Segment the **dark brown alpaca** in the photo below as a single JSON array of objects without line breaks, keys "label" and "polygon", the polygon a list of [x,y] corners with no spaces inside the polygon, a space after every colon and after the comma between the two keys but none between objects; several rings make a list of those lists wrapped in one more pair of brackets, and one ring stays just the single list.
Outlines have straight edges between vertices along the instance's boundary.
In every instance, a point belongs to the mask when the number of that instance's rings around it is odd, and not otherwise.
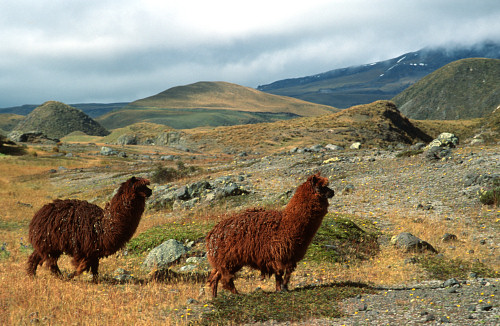
[{"label": "dark brown alpaca", "polygon": [[208,259],[213,269],[208,280],[212,290],[212,295],[216,297],[218,283],[220,279],[223,287],[233,293],[238,293],[233,282],[235,273],[245,266],[260,270],[262,278],[275,274],[277,291],[287,290],[290,277],[298,262],[303,258],[310,243],[328,210],[328,199],[334,195],[334,191],[328,188],[328,178],[321,177],[319,173],[309,177],[306,182],[299,186],[287,206],[281,211],[276,210],[250,209],[232,216],[218,223],[206,238]]},{"label": "dark brown alpaca", "polygon": [[27,270],[28,274],[34,276],[38,266],[46,262],[51,272],[59,276],[61,272],[57,264],[58,258],[64,253],[73,257],[72,262],[76,270],[71,277],[80,275],[83,271],[91,271],[95,282],[98,278],[99,259],[110,255],[122,248],[135,232],[145,207],[145,199],[151,195],[152,191],[146,186],[151,183],[146,179],[132,177],[121,185],[116,194],[104,209],[85,201],[77,200],[55,200],[51,203],[44,205],[34,216],[29,227],[29,239],[34,249],[33,253],[29,257]]}]

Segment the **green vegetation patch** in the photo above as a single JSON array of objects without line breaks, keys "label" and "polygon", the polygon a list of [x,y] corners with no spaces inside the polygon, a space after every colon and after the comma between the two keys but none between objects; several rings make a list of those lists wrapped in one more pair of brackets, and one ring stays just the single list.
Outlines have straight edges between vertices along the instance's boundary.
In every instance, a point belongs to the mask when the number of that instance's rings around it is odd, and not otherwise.
[{"label": "green vegetation patch", "polygon": [[11,231],[25,229],[27,228],[30,222],[29,220],[21,221],[11,221],[1,220],[0,218],[0,230]]},{"label": "green vegetation patch", "polygon": [[446,259],[445,257],[433,255],[425,255],[417,258],[417,263],[429,273],[432,278],[443,280],[451,278],[468,278],[470,273],[476,273],[478,277],[498,277],[494,270],[480,262],[474,261],[466,261],[459,259]]},{"label": "green vegetation patch", "polygon": [[[353,221],[343,216],[338,215],[328,214],[323,221],[310,246],[305,257],[306,260],[321,262],[329,262],[334,263],[339,262],[350,261],[356,259],[367,259],[377,253],[379,249],[377,241],[377,230],[372,227],[364,229],[360,227]],[[365,225],[371,225],[371,223],[362,223]]]},{"label": "green vegetation patch", "polygon": [[500,186],[499,186],[492,189],[481,192],[480,197],[480,202],[485,205],[491,205],[500,206]]},{"label": "green vegetation patch", "polygon": [[182,222],[175,222],[149,229],[135,237],[128,243],[127,248],[130,253],[139,254],[150,250],[170,239],[174,239],[181,242],[187,241],[195,241],[205,236],[215,224],[215,222],[203,222],[186,221]]},{"label": "green vegetation patch", "polygon": [[337,318],[343,316],[335,303],[343,299],[363,293],[374,291],[361,284],[332,284],[320,286],[312,286],[301,288],[288,292],[269,292],[257,291],[251,294],[231,295],[223,292],[211,302],[212,311],[203,314],[200,324],[205,325],[221,325],[263,322],[270,320],[278,322],[307,320],[313,318]]}]

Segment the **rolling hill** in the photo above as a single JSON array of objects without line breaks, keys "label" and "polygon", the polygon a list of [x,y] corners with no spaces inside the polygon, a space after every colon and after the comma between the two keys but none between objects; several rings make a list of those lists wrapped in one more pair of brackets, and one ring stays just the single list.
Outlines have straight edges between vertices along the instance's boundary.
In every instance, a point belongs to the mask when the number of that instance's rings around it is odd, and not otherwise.
[{"label": "rolling hill", "polygon": [[109,129],[119,128],[138,122],[148,122],[162,124],[178,129],[194,128],[200,126],[214,126],[243,124],[274,121],[303,116],[314,116],[327,114],[339,111],[332,107],[307,102],[297,99],[269,94],[250,88],[225,82],[200,82],[189,85],[174,87],[156,95],[132,102],[122,109],[116,110],[102,116],[96,120]]},{"label": "rolling hill", "polygon": [[408,119],[401,115],[394,103],[389,101],[377,101],[369,104],[352,107],[333,114],[313,117],[306,117],[285,121],[223,127],[219,127],[209,130],[199,128],[186,131],[185,141],[187,146],[201,151],[240,150],[245,148],[265,152],[276,150],[290,149],[294,147],[309,146],[316,144],[333,144],[347,147],[357,141],[362,142],[364,146],[386,146],[397,143],[411,144],[417,142],[428,142],[432,140],[430,136],[417,127]]},{"label": "rolling hill", "polygon": [[328,105],[340,108],[347,108],[354,105],[370,103],[377,100],[392,98],[422,78],[447,64],[460,59],[478,57],[500,59],[500,43],[491,43],[491,42],[472,46],[451,48],[428,48],[413,52],[407,53],[391,59],[374,63],[332,70],[324,73],[304,77],[281,80],[265,85],[258,86],[258,90],[274,94],[288,96],[316,103]]},{"label": "rolling hill", "polygon": [[500,104],[500,59],[493,59],[472,58],[474,59],[463,59],[449,64],[433,72],[393,98],[402,113],[411,118],[416,119],[447,120],[479,118],[488,115]]}]

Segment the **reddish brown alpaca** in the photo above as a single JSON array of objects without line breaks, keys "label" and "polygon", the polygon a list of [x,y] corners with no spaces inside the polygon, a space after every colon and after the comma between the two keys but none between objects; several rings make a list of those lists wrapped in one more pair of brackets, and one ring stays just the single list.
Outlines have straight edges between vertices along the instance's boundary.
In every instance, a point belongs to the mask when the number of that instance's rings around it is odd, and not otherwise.
[{"label": "reddish brown alpaca", "polygon": [[234,293],[238,293],[233,282],[235,273],[245,266],[260,270],[262,278],[275,274],[277,291],[287,290],[291,274],[296,267],[297,262],[303,258],[310,243],[328,210],[328,199],[334,195],[334,191],[328,188],[328,178],[321,177],[318,173],[309,177],[306,182],[299,186],[287,206],[282,211],[257,209],[250,209],[232,216],[218,223],[206,238],[208,259],[213,269],[208,280],[211,287],[213,297],[217,296],[217,287],[220,279],[224,288]]},{"label": "reddish brown alpaca", "polygon": [[151,195],[152,191],[146,186],[151,183],[146,179],[132,177],[121,185],[116,194],[104,209],[85,201],[77,200],[55,200],[51,203],[44,205],[34,216],[29,227],[29,239],[34,249],[33,253],[29,257],[27,270],[28,274],[34,276],[36,272],[37,266],[46,262],[51,272],[60,277],[61,273],[57,264],[58,258],[64,253],[73,257],[72,262],[76,270],[70,277],[79,275],[85,271],[91,271],[95,282],[98,278],[99,259],[110,255],[122,248],[135,232],[145,207],[145,199]]}]

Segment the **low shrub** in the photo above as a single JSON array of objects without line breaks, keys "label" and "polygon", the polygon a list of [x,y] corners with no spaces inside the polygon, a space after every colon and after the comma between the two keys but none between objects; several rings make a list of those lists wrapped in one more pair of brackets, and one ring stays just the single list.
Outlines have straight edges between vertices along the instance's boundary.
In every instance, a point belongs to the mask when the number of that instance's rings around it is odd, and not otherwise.
[{"label": "low shrub", "polygon": [[451,278],[456,278],[467,279],[471,272],[475,273],[480,277],[497,277],[496,273],[493,270],[482,263],[476,261],[472,262],[459,259],[448,259],[442,256],[430,255],[425,255],[417,258],[417,263],[430,274],[430,277],[442,280],[445,280]]},{"label": "low shrub", "polygon": [[492,189],[480,192],[480,202],[485,205],[491,205],[500,206],[500,186],[499,186]]},{"label": "low shrub", "polygon": [[151,181],[158,183],[166,183],[174,181],[182,178],[192,174],[200,170],[199,168],[192,166],[187,167],[182,161],[177,161],[177,168],[163,166],[159,164],[153,172],[151,177]]}]

